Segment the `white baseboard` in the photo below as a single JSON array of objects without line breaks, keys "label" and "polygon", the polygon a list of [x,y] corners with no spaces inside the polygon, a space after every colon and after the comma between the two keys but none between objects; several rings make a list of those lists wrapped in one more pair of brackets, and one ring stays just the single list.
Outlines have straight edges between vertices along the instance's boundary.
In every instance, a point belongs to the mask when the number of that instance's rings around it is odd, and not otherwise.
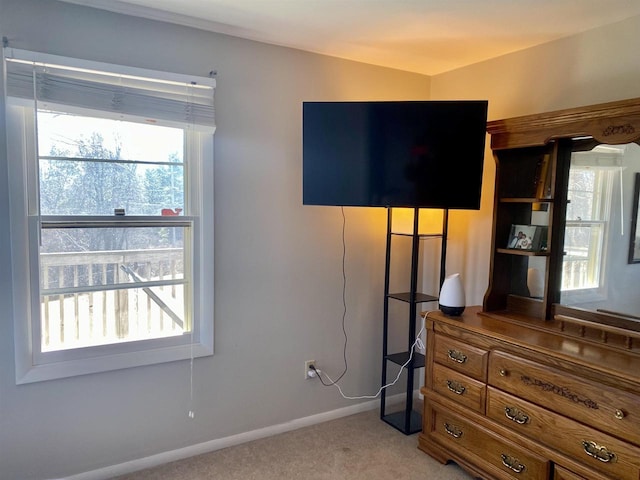
[{"label": "white baseboard", "polygon": [[[321,413],[279,424],[209,441],[194,445],[98,469],[54,480],[107,480],[117,476],[131,473],[144,469],[155,467],[160,465],[252,441],[347,416],[379,408],[379,400],[373,400]],[[402,402],[405,398],[404,393],[387,397],[386,401],[389,405]]]}]

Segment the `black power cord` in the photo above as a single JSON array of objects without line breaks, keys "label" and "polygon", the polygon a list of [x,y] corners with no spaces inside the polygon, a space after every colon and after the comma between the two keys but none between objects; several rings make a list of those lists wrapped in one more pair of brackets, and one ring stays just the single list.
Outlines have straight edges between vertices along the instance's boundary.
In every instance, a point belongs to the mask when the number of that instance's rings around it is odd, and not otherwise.
[{"label": "black power cord", "polygon": [[412,361],[416,346],[424,347],[420,338],[425,328],[426,313],[423,319],[422,327],[417,335],[414,343],[411,348],[409,357],[406,363],[402,365],[394,381],[382,386],[375,395],[349,396],[345,395],[337,383],[346,373],[348,369],[347,354],[348,335],[346,329],[346,317],[347,313],[346,292],[346,285],[347,281],[346,274],[346,241],[345,236],[346,224],[346,220],[344,212],[344,207],[341,206],[341,210],[343,222],[342,227],[342,245],[343,249],[342,256],[342,269],[343,281],[342,294],[343,304],[342,327],[344,338],[343,356],[344,362],[344,370],[336,380],[332,380],[328,375],[324,374],[331,381],[327,384],[323,379],[320,370],[316,369],[315,365],[310,365],[308,370],[312,370],[322,385],[327,387],[334,386],[338,389],[343,397],[349,399],[377,398],[381,391],[395,384],[399,379],[404,368]]},{"label": "black power cord", "polygon": [[342,275],[343,279],[342,292],[343,309],[342,320],[342,328],[344,339],[343,351],[344,369],[337,379],[332,381],[329,383],[325,383],[320,374],[313,365],[310,368],[316,373],[317,377],[324,386],[333,386],[340,381],[347,372],[348,368],[347,355],[347,351],[348,337],[346,329],[347,304],[346,299],[346,286],[347,282],[346,273],[346,240],[345,236],[346,228],[346,219],[343,206],[341,206],[342,222]]}]

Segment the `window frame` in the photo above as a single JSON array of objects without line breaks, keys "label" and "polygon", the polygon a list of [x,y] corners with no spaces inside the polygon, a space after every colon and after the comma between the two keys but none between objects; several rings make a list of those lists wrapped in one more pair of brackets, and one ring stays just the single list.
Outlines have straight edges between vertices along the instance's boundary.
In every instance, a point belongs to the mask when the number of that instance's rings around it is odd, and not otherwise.
[{"label": "window frame", "polygon": [[[6,119],[8,144],[12,264],[13,278],[15,366],[16,384],[28,383],[212,355],[214,351],[214,293],[213,150],[213,129],[189,129],[187,124],[180,125],[185,128],[185,163],[189,162],[188,172],[185,176],[185,191],[189,192],[191,208],[190,216],[169,217],[149,217],[167,223],[176,222],[188,222],[192,225],[193,251],[186,253],[191,255],[193,271],[191,332],[179,336],[140,340],[46,352],[41,352],[40,319],[39,253],[38,249],[40,221],[39,212],[34,211],[30,198],[37,189],[37,154],[35,144],[36,126],[33,102],[25,102],[12,98],[6,98]],[[134,71],[136,75],[158,78],[165,73],[123,67],[123,73]],[[97,110],[89,113],[94,116],[114,118]],[[148,217],[124,216],[121,220],[129,221]],[[99,68],[100,64],[88,62],[90,68]],[[175,122],[156,122],[175,127]],[[119,221],[118,217],[107,216],[105,219]],[[126,120],[140,121],[134,118],[122,118]]]},{"label": "window frame", "polygon": [[[590,248],[587,257],[588,262],[587,271],[597,270],[597,285],[592,285],[561,290],[563,301],[575,304],[602,300],[606,298],[605,282],[607,265],[607,252],[609,236],[613,178],[616,170],[607,168],[596,170],[594,181],[594,188],[591,194],[593,201],[592,213],[597,215],[588,220],[565,220],[565,228],[598,227],[597,235],[598,239],[597,245],[590,244]],[[583,170],[591,170],[587,166],[572,166],[572,168]]]}]

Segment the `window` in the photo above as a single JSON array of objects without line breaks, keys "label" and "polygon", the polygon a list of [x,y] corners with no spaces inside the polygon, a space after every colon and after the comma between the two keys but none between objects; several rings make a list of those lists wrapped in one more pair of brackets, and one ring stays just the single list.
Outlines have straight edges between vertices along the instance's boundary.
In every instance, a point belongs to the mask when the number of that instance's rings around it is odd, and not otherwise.
[{"label": "window", "polygon": [[609,227],[613,179],[618,169],[614,166],[615,160],[605,147],[597,147],[592,152],[574,152],[568,181],[568,199],[566,220],[562,282],[563,302],[567,295],[573,295],[573,301],[577,300],[576,295],[581,295],[582,301],[592,301],[601,289],[605,277],[607,240]]},{"label": "window", "polygon": [[12,207],[13,262],[16,315],[16,382],[29,382],[213,354],[213,97],[214,79],[187,79],[173,75],[83,62],[11,50],[6,62],[8,101],[7,114]]}]

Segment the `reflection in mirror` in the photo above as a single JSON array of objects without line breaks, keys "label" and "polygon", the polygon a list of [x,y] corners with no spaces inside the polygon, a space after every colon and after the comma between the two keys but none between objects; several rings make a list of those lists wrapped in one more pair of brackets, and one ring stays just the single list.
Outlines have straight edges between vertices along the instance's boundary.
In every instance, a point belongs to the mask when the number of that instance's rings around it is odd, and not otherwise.
[{"label": "reflection in mirror", "polygon": [[640,172],[635,172],[634,191],[632,201],[632,221],[630,233],[631,233],[628,262],[631,263],[640,263],[640,194]]},{"label": "reflection in mirror", "polygon": [[[543,298],[545,290],[545,272],[547,268],[547,256],[533,256],[528,258],[528,264],[526,282],[529,297],[539,299]],[[532,225],[549,226],[549,214],[548,204],[535,204],[531,215]]]},{"label": "reflection in mirror", "polygon": [[618,314],[640,319],[640,296],[637,291],[640,280],[640,264],[628,264],[629,247],[631,240],[631,233],[635,173],[640,171],[640,146],[634,143],[626,145],[598,145],[587,151],[572,151],[567,193],[568,197],[562,270],[561,305]]}]

